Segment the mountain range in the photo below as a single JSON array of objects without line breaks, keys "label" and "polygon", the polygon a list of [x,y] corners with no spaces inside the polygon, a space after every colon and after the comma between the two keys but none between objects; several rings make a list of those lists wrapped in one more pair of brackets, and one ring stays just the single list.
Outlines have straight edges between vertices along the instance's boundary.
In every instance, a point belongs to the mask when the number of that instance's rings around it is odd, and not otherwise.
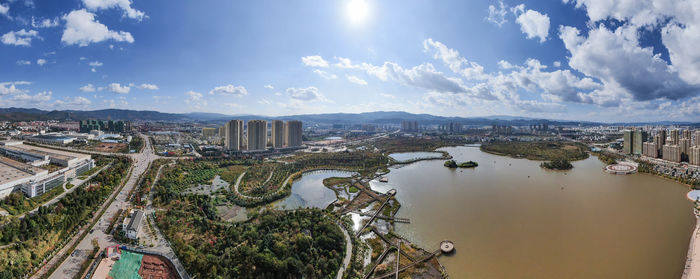
[{"label": "mountain range", "polygon": [[[57,110],[49,111],[32,108],[0,108],[0,121],[71,120],[101,119],[107,120],[144,121],[167,121],[202,122],[221,123],[233,119],[247,120],[256,119],[279,120],[300,120],[306,122],[330,124],[360,124],[364,123],[383,124],[399,124],[403,121],[417,121],[421,124],[442,124],[452,122],[457,122],[467,125],[526,125],[544,123],[552,125],[582,125],[587,126],[604,124],[599,122],[560,120],[556,120],[502,115],[478,117],[449,117],[426,114],[415,114],[399,111],[384,111],[357,113],[339,113],[305,114],[273,117],[257,115],[228,115],[216,113],[197,112],[187,113],[166,113],[155,111],[143,111],[119,109],[108,109],[87,111],[75,110]],[[622,125],[679,125],[700,126],[700,123],[661,121],[660,122],[610,123],[605,124]]]}]

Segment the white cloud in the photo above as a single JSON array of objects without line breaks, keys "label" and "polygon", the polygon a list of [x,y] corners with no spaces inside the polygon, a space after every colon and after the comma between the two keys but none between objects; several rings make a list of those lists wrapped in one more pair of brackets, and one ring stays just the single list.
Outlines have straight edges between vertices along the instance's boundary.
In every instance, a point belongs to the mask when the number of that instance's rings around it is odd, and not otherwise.
[{"label": "white cloud", "polygon": [[77,45],[83,47],[88,45],[91,43],[96,43],[108,40],[114,40],[120,42],[134,43],[134,40],[131,33],[123,31],[112,31],[95,19],[95,14],[88,12],[84,9],[72,11],[63,17],[66,21],[66,27],[61,38],[61,42],[67,45]]},{"label": "white cloud", "polygon": [[269,85],[265,85],[264,88],[272,90],[275,88],[273,86],[268,84]]},{"label": "white cloud", "polygon": [[118,7],[124,11],[124,16],[141,21],[145,17],[145,13],[132,8],[131,5],[132,4],[130,0],[82,0],[83,3],[88,9],[93,11]]},{"label": "white cloud", "polygon": [[158,90],[159,88],[158,86],[154,84],[149,84],[145,83],[140,85],[139,84],[138,88],[148,90]]},{"label": "white cloud", "polygon": [[84,97],[78,96],[71,98],[68,97],[63,100],[57,100],[54,104],[54,105],[59,106],[74,106],[72,107],[79,106],[87,106],[93,103],[88,99]]},{"label": "white cloud", "polygon": [[335,66],[350,69],[357,69],[365,71],[368,75],[373,76],[383,81],[394,81],[406,85],[426,89],[430,91],[447,92],[465,92],[462,82],[459,78],[448,77],[441,72],[437,71],[432,64],[426,63],[406,69],[393,62],[386,62],[381,66],[377,66],[367,63],[353,64],[348,58],[337,58],[340,62]]},{"label": "white cloud", "polygon": [[79,88],[82,92],[95,92],[96,90],[96,89],[92,84],[88,84]]},{"label": "white cloud", "polygon": [[435,41],[430,38],[423,41],[424,52],[425,51],[435,50],[433,57],[434,59],[438,59],[442,61],[454,72],[462,75],[469,79],[484,79],[487,77],[484,73],[484,68],[477,63],[469,61],[463,57],[461,57],[458,51],[453,49],[449,48],[441,42]]},{"label": "white cloud", "polygon": [[38,19],[32,16],[31,21],[31,26],[35,28],[48,28],[57,27],[59,24],[59,20],[58,18],[50,19]]},{"label": "white cloud", "polygon": [[99,61],[92,61],[94,62],[89,62],[89,66],[94,67],[98,67],[103,66],[103,63]]},{"label": "white cloud", "polygon": [[367,85],[368,83],[364,80],[356,76],[348,75],[346,77],[348,81],[349,81],[356,84],[363,85]]},{"label": "white cloud", "polygon": [[500,27],[507,22],[506,18],[505,18],[507,14],[506,5],[502,2],[504,1],[500,0],[498,2],[498,7],[497,7],[493,5],[489,5],[489,14],[486,20],[495,24]]},{"label": "white cloud", "polygon": [[312,101],[328,101],[323,94],[321,94],[317,87],[312,86],[305,88],[287,88],[286,93],[294,100],[311,102]]},{"label": "white cloud", "polygon": [[10,31],[4,34],[0,39],[3,43],[7,45],[24,46],[31,46],[32,39],[36,38],[41,39],[38,34],[37,30],[28,30],[22,29],[18,31]]},{"label": "white cloud", "polygon": [[206,106],[207,106],[207,101],[203,99],[203,94],[198,92],[193,91],[189,91],[184,93],[188,98],[185,101],[186,103],[191,105],[196,109],[200,109]]},{"label": "white cloud", "polygon": [[394,99],[397,97],[393,95],[392,94],[384,93],[383,93],[378,94],[382,97],[389,99]]},{"label": "white cloud", "polygon": [[14,81],[12,82],[0,82],[0,95],[17,94],[19,94],[29,92],[25,89],[20,89],[16,86],[27,85],[31,84],[31,82],[23,81]]},{"label": "white cloud", "polygon": [[39,58],[38,60],[37,58],[36,64],[40,66],[42,66],[46,63],[48,62],[44,59]]},{"label": "white cloud", "polygon": [[674,69],[678,71],[680,78],[693,85],[700,85],[700,52],[697,51],[697,47],[700,43],[700,1],[694,0],[619,0],[615,1],[597,0],[570,0],[576,7],[585,9],[590,20],[595,23],[603,20],[614,19],[630,25],[638,31],[644,29],[650,30],[655,29],[661,29],[662,41],[667,49]]},{"label": "white cloud", "polygon": [[209,94],[218,94],[233,95],[240,96],[247,95],[247,91],[245,87],[241,86],[236,86],[232,85],[228,85],[215,87],[214,89],[209,92]]},{"label": "white cloud", "polygon": [[130,86],[126,85],[123,86],[118,83],[112,83],[107,86],[107,88],[108,90],[115,93],[120,94],[128,94],[130,90]]},{"label": "white cloud", "polygon": [[553,66],[558,68],[561,67],[561,62],[559,61],[555,61],[551,64],[553,64]]},{"label": "white cloud", "polygon": [[52,95],[52,91],[43,91],[45,92],[40,92],[34,95],[30,95],[25,93],[18,94],[13,96],[11,100],[27,103],[31,103],[33,104],[47,102],[51,99]]},{"label": "white cloud", "polygon": [[639,46],[637,30],[633,27],[628,25],[619,26],[614,32],[601,25],[598,27],[588,31],[588,37],[582,36],[576,27],[560,27],[560,36],[571,55],[569,62],[570,67],[588,76],[596,78],[602,81],[604,85],[602,89],[594,92],[593,96],[608,102],[616,102],[622,99],[632,99],[638,101],[661,99],[677,100],[698,94],[698,86],[691,86],[681,79],[677,71],[663,60],[660,55],[654,54],[651,47],[643,48]]},{"label": "white cloud", "polygon": [[305,66],[314,67],[327,67],[329,66],[328,62],[324,60],[321,56],[306,56],[301,58],[302,62]]},{"label": "white cloud", "polygon": [[5,5],[6,4],[0,4],[0,15],[6,16],[6,17],[10,18],[9,13],[9,8],[10,10],[9,4]]},{"label": "white cloud", "polygon": [[549,33],[550,21],[548,15],[539,13],[539,12],[532,10],[526,10],[518,15],[516,21],[520,26],[522,32],[526,34],[528,39],[539,38],[540,44],[546,41]]},{"label": "white cloud", "polygon": [[16,63],[18,65],[31,65],[32,62],[27,60],[17,60]]},{"label": "white cloud", "polygon": [[327,72],[319,69],[314,69],[313,72],[317,74],[321,77],[328,80],[337,79],[337,75],[330,73]]}]

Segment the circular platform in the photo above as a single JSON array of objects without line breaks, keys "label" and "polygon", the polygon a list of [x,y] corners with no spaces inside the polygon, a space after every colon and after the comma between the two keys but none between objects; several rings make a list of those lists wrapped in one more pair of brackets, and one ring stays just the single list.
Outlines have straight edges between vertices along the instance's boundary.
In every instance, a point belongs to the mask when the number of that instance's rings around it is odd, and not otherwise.
[{"label": "circular platform", "polygon": [[612,174],[629,174],[636,173],[637,171],[637,166],[630,164],[612,164],[605,167],[605,171]]},{"label": "circular platform", "polygon": [[440,249],[442,252],[442,253],[446,254],[450,253],[454,251],[455,247],[453,242],[448,240],[447,240],[440,242]]},{"label": "circular platform", "polygon": [[398,190],[393,189],[389,189],[391,190],[387,191],[387,195],[388,194],[392,196],[396,195],[397,191]]}]

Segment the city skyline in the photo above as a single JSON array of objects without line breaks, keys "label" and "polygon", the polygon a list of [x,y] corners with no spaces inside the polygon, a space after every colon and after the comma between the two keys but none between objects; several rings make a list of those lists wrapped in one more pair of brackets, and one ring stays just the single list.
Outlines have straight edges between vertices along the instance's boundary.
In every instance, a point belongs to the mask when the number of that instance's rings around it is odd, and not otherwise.
[{"label": "city skyline", "polygon": [[[229,115],[250,114],[273,116],[337,112],[400,111],[462,117],[505,115],[567,120],[614,121],[699,121],[700,111],[698,52],[691,50],[698,40],[693,31],[700,27],[700,4],[692,1],[643,1],[630,5],[587,0],[540,3],[533,1],[486,1],[478,3],[445,2],[440,5],[389,1],[345,1],[229,3],[165,5],[140,1],[15,1],[0,1],[0,75],[0,107],[34,107],[42,109],[77,109],[86,110],[110,108],[154,110],[166,112],[215,112]],[[414,24],[412,18],[425,19]]]}]

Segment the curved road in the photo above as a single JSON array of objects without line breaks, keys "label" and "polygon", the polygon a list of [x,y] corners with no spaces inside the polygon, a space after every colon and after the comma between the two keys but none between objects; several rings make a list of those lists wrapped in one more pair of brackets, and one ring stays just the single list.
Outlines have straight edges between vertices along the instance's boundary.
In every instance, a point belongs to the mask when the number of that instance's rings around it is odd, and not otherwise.
[{"label": "curved road", "polygon": [[343,263],[340,268],[337,274],[336,279],[342,279],[345,271],[346,271],[350,263],[352,254],[352,241],[349,234],[345,228],[345,227],[338,223],[338,225],[343,233],[345,237],[346,243],[346,249],[345,256],[343,260]]}]

